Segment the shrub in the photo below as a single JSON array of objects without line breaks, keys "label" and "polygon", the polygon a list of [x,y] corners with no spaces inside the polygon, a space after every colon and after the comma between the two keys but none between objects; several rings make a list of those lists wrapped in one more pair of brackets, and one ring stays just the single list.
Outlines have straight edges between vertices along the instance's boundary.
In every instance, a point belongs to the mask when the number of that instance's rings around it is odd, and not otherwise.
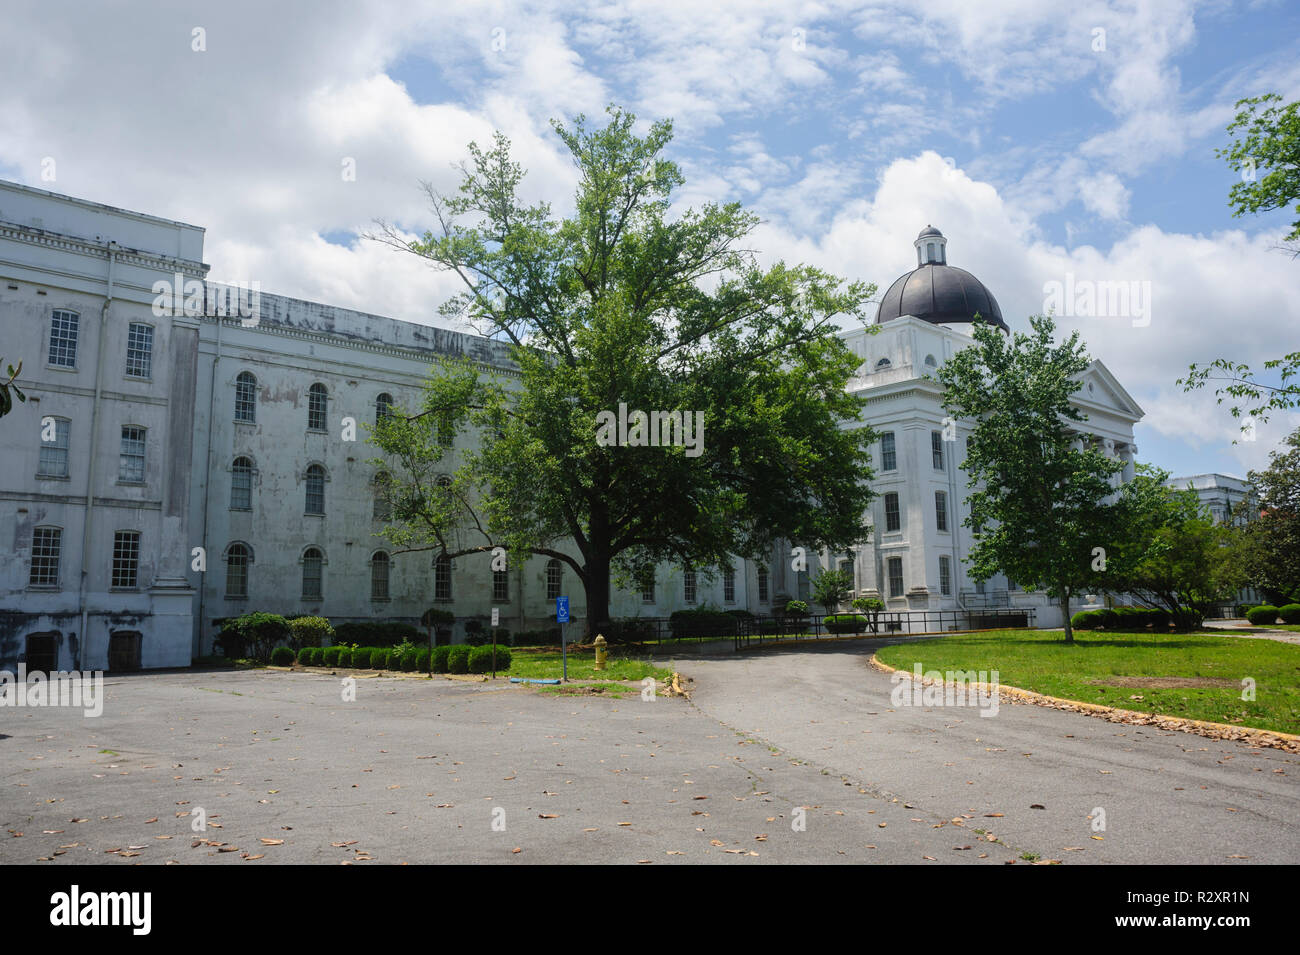
[{"label": "shrub", "polygon": [[471,647],[482,646],[487,640],[487,636],[485,635],[483,625],[481,621],[472,619],[465,623],[465,643]]},{"label": "shrub", "polygon": [[454,674],[464,674],[469,672],[469,660],[472,647],[462,644],[450,647],[448,657],[448,672]]},{"label": "shrub", "polygon": [[701,607],[694,609],[679,610],[670,614],[669,621],[673,638],[690,638],[723,636],[735,634],[737,626],[737,620],[726,612]]},{"label": "shrub", "polygon": [[447,673],[449,669],[449,658],[452,647],[448,646],[440,646],[433,649],[432,654],[432,671],[436,673]]},{"label": "shrub", "polygon": [[421,649],[418,648],[413,651],[414,657],[414,661],[411,670],[417,672],[426,672],[429,668],[429,658],[430,652],[427,648]]},{"label": "shrub", "polygon": [[[641,618],[622,618],[602,622],[595,631],[604,636],[609,644],[639,643],[658,638],[658,630],[655,623]],[[555,631],[555,643],[559,642],[558,627]]]},{"label": "shrub", "polygon": [[415,647],[411,647],[400,651],[399,657],[398,666],[403,672],[410,672],[415,670],[418,651]]},{"label": "shrub", "polygon": [[271,654],[271,664],[278,666],[290,666],[294,663],[295,657],[294,651],[290,648],[286,646],[275,647]]},{"label": "shrub", "polygon": [[1290,603],[1279,608],[1279,615],[1285,624],[1300,624],[1300,603]]},{"label": "shrub", "polygon": [[1098,610],[1092,610],[1078,612],[1071,617],[1071,628],[1081,630],[1093,630],[1101,626],[1102,616],[1101,618],[1102,611]]},{"label": "shrub", "polygon": [[376,669],[385,669],[391,671],[400,671],[401,667],[401,658],[404,650],[399,648],[389,648],[383,650],[381,657],[381,665]]},{"label": "shrub", "polygon": [[858,614],[840,614],[825,617],[823,622],[828,632],[840,634],[847,633],[860,633],[865,631],[868,627],[869,622],[866,616]]},{"label": "shrub", "polygon": [[371,648],[370,655],[369,665],[371,669],[381,670],[387,668],[388,658],[391,650],[387,648]]},{"label": "shrub", "polygon": [[375,648],[367,647],[357,647],[352,649],[351,664],[352,668],[365,669],[370,668],[371,651]]},{"label": "shrub", "polygon": [[254,612],[221,621],[222,629],[215,641],[226,657],[233,658],[249,657],[259,660],[267,659],[275,645],[289,641],[290,633],[288,624],[283,616],[262,612]]},{"label": "shrub", "polygon": [[336,646],[331,646],[323,649],[322,654],[322,661],[325,666],[332,667],[336,667],[340,665],[340,653],[343,648]]},{"label": "shrub", "polygon": [[1257,626],[1270,626],[1275,623],[1279,613],[1278,608],[1268,604],[1259,606],[1253,608],[1247,612],[1246,617],[1251,624]]},{"label": "shrub", "polygon": [[319,665],[320,656],[323,651],[321,647],[305,647],[298,651],[297,659],[298,665],[309,666]]},{"label": "shrub", "polygon": [[[493,647],[489,645],[471,648],[468,658],[468,671],[474,673],[488,673],[492,672],[493,656]],[[495,651],[496,668],[497,672],[508,671],[511,661],[511,654],[509,648],[498,646]]]},{"label": "shrub", "polygon": [[360,645],[372,648],[382,647],[387,648],[406,641],[416,642],[422,640],[427,641],[427,635],[421,633],[419,629],[407,623],[373,622],[344,623],[335,628],[335,638],[337,642]]},{"label": "shrub", "polygon": [[784,610],[787,615],[797,617],[805,617],[809,615],[809,608],[807,602],[800,600],[791,600],[786,603]]},{"label": "shrub", "polygon": [[344,646],[340,648],[337,665],[342,668],[353,668],[353,648]]},{"label": "shrub", "polygon": [[291,619],[287,621],[290,631],[290,645],[296,649],[307,647],[321,647],[332,639],[334,635],[334,630],[328,619],[317,616],[304,616]]}]

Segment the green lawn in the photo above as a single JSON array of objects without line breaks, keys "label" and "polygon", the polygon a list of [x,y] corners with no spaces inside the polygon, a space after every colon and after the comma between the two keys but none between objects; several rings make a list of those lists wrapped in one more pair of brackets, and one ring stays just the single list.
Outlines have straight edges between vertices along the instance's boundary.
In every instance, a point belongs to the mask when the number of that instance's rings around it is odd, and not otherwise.
[{"label": "green lawn", "polygon": [[[975,632],[886,647],[875,654],[885,664],[910,671],[919,661],[925,670],[999,670],[999,683],[1053,696],[1140,711],[1300,734],[1300,646],[1264,639],[1246,639],[1203,634],[1105,634],[1075,631],[1075,645],[1063,644],[1061,631],[1014,631]],[[1159,687],[1108,685],[1120,678],[1187,678],[1223,681],[1225,685]],[[1255,700],[1242,701],[1242,679],[1249,677],[1255,681]]]},{"label": "green lawn", "polygon": [[[574,680],[639,681],[650,675],[658,680],[671,679],[672,669],[654,665],[649,659],[608,656],[606,670],[600,671],[594,670],[594,654],[589,652],[570,652],[568,656],[568,679]],[[562,674],[562,653],[551,651],[532,651],[522,648],[514,648],[509,676],[539,679],[559,678]]]}]

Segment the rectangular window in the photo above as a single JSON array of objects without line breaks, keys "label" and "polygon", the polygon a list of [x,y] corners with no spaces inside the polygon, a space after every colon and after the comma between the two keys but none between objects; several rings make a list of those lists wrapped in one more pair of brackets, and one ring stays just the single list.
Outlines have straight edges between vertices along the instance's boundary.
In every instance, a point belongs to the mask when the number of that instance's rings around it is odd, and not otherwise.
[{"label": "rectangular window", "polygon": [[942,435],[939,431],[931,431],[932,459],[933,468],[940,471],[945,470],[944,463],[944,455]]},{"label": "rectangular window", "polygon": [[50,477],[69,477],[69,446],[70,424],[69,419],[53,418],[53,440],[44,440],[50,435],[46,429],[42,426],[42,436],[38,464],[38,475]]},{"label": "rectangular window", "polygon": [[493,600],[497,602],[509,602],[508,572],[503,570],[492,570],[493,578]]},{"label": "rectangular window", "polygon": [[130,323],[128,331],[128,337],[126,363],[126,375],[141,378],[152,378],[152,354],[154,331],[152,326],[141,323]]},{"label": "rectangular window", "polygon": [[61,552],[61,528],[37,527],[33,534],[32,559],[29,583],[34,586],[58,586]]},{"label": "rectangular window", "polygon": [[126,483],[143,483],[145,478],[145,429],[134,426],[123,426],[121,430],[121,445],[119,475],[119,481]]},{"label": "rectangular window", "polygon": [[901,516],[899,500],[899,494],[890,492],[885,495],[885,506],[886,528],[886,532],[896,532],[901,530]]},{"label": "rectangular window", "polygon": [[52,318],[48,357],[50,365],[75,369],[77,361],[77,350],[79,330],[79,314],[64,310],[54,310]]},{"label": "rectangular window", "polygon": [[952,590],[951,573],[951,561],[949,557],[945,556],[940,556],[939,561],[939,575],[940,591],[941,595],[947,596],[951,595]]},{"label": "rectangular window", "polygon": [[758,598],[760,602],[767,602],[769,599],[769,572],[766,567],[758,569]]},{"label": "rectangular window", "polygon": [[729,568],[724,573],[724,602],[730,603],[734,603],[736,598],[736,575],[734,570]]},{"label": "rectangular window", "polygon": [[643,603],[652,605],[655,601],[655,584],[653,579],[651,579],[641,585],[641,598]]},{"label": "rectangular window", "polygon": [[684,602],[689,605],[697,602],[697,576],[695,570],[685,570],[683,575],[684,589]]},{"label": "rectangular window", "polygon": [[117,588],[133,588],[137,586],[137,579],[140,544],[140,533],[135,531],[119,531],[114,534],[111,586]]},{"label": "rectangular window", "polygon": [[896,470],[897,466],[895,439],[894,433],[890,432],[881,435],[882,470],[887,471]]},{"label": "rectangular window", "polygon": [[935,497],[936,519],[936,526],[939,531],[948,531],[947,496],[946,492],[942,491],[935,491]]},{"label": "rectangular window", "polygon": [[389,580],[390,562],[387,554],[382,552],[375,555],[371,562],[372,578],[372,587],[371,600],[388,600],[390,596],[389,591]]},{"label": "rectangular window", "polygon": [[888,559],[889,596],[894,597],[899,597],[904,595],[903,564],[902,558],[894,557]]},{"label": "rectangular window", "polygon": [[552,600],[558,599],[561,595],[562,583],[562,568],[560,560],[553,558],[548,562],[546,573],[547,599]]},{"label": "rectangular window", "polygon": [[451,580],[451,560],[444,555],[435,562],[435,601],[444,603],[452,601]]}]

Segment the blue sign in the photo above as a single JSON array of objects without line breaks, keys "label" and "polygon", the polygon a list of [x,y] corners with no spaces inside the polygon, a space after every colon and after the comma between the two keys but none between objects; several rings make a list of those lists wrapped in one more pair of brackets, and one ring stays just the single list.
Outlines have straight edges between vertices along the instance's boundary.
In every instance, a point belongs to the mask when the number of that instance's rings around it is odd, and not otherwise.
[{"label": "blue sign", "polygon": [[570,619],[569,614],[569,598],[566,596],[556,598],[557,623],[568,623]]}]

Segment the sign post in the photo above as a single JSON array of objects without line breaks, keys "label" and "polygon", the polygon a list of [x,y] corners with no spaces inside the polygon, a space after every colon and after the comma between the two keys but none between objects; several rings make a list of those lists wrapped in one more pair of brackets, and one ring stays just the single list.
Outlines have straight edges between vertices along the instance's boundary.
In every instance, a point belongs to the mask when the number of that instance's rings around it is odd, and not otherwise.
[{"label": "sign post", "polygon": [[499,622],[499,608],[494,607],[491,611],[492,645],[492,678],[495,679],[496,659],[496,632]]},{"label": "sign post", "polygon": [[563,675],[563,681],[567,683],[567,645],[565,639],[566,625],[569,621],[569,598],[566,596],[556,597],[556,607],[557,621],[560,625],[562,649]]}]

